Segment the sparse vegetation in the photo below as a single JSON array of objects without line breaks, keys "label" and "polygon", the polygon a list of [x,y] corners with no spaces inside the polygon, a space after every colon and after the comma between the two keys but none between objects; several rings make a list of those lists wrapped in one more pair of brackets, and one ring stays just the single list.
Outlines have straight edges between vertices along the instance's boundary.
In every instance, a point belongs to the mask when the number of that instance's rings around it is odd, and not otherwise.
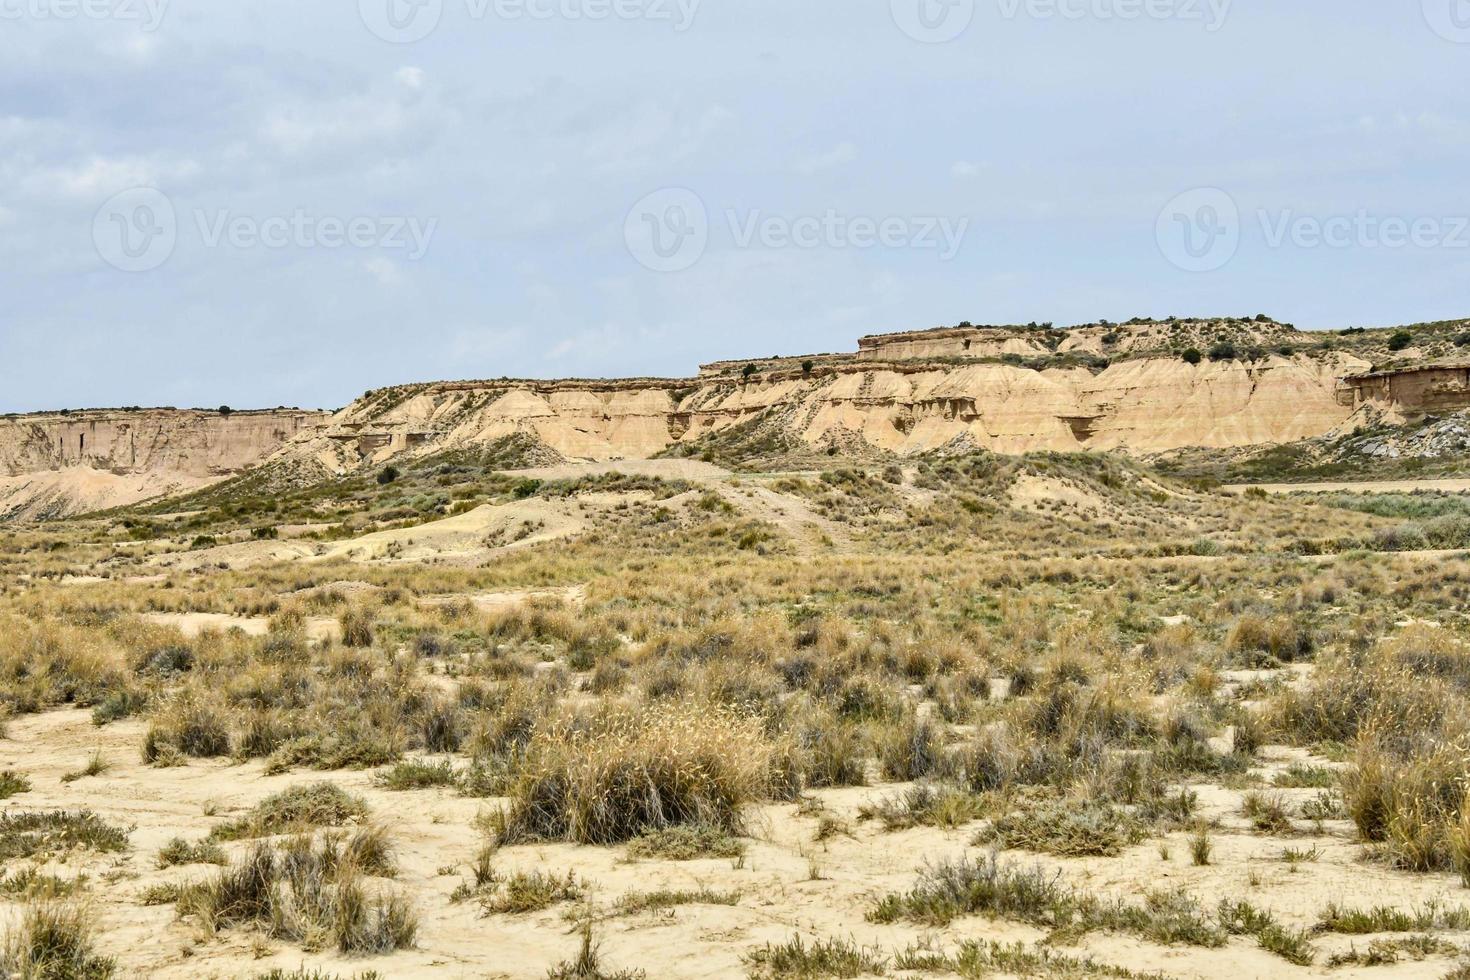
[{"label": "sparse vegetation", "polygon": [[22,912],[19,921],[6,932],[3,954],[0,958],[0,971],[19,980],[107,980],[118,973],[115,960],[95,954],[93,942],[94,923],[84,907],[70,901],[40,900],[28,904]]},{"label": "sparse vegetation", "polygon": [[0,860],[65,854],[75,849],[84,849],[103,854],[124,851],[128,845],[128,835],[126,831],[108,824],[90,810],[75,811],[29,812],[10,811],[0,815]]},{"label": "sparse vegetation", "polygon": [[[1470,511],[1460,494],[1227,495],[1109,454],[947,452],[905,458],[784,443],[768,417],[709,433],[697,450],[742,468],[739,476],[519,475],[473,453],[395,459],[397,479],[378,484],[380,467],[276,497],[249,481],[204,492],[183,517],[153,505],[93,521],[0,530],[0,569],[27,574],[24,589],[0,590],[0,696],[15,744],[47,751],[1,777],[0,855],[12,860],[0,892],[18,902],[80,900],[108,910],[174,904],[195,948],[228,931],[210,961],[296,949],[366,956],[418,941],[415,908],[482,917],[488,948],[511,927],[553,977],[667,974],[664,956],[633,962],[621,932],[601,957],[590,925],[642,915],[691,957],[741,957],[752,975],[1152,976],[1082,956],[1063,945],[1093,931],[1125,934],[1142,964],[1183,943],[1210,960],[1249,943],[1290,964],[1350,965],[1451,957],[1438,932],[1470,928],[1452,903],[1430,906],[1449,875],[1470,875],[1462,775],[1470,712],[1470,564],[1457,554],[1410,550],[1454,542]],[[583,531],[552,546],[515,547],[482,564],[409,560],[441,517],[520,504],[574,514]],[[395,554],[182,571],[146,560],[199,561],[198,549],[246,543],[256,527],[314,551],[381,529],[405,536]],[[824,933],[756,939],[736,950],[707,926],[730,908],[787,912],[799,902],[817,911]],[[1281,881],[1379,882],[1415,899],[1378,908],[1318,907]],[[828,897],[891,868],[896,847],[922,869],[910,886],[855,911]],[[958,941],[940,930],[969,915],[1028,924],[1050,941],[1027,946]],[[935,933],[923,946],[867,949],[862,914]],[[26,801],[73,793],[96,811],[30,812]],[[1169,332],[1171,357],[1219,343],[1211,333]],[[131,820],[149,828],[146,853],[117,866]],[[110,794],[157,779],[166,805],[141,792],[120,809]],[[373,819],[416,829],[402,853]],[[1243,358],[1281,346],[1224,334]],[[772,363],[770,385],[795,381],[797,363]],[[1110,356],[1129,357],[1127,331],[1111,326]],[[125,974],[137,957],[103,942]],[[579,952],[566,922],[585,925]]]},{"label": "sparse vegetation", "polygon": [[809,978],[854,978],[864,976],[882,976],[886,971],[886,960],[875,951],[859,948],[849,940],[830,939],[807,942],[799,934],[783,944],[765,946],[749,955],[752,976],[780,980],[805,980]]},{"label": "sparse vegetation", "polygon": [[210,833],[210,841],[227,841],[303,832],[322,827],[334,827],[365,816],[367,811],[365,803],[359,798],[351,795],[332,782],[323,781],[293,787],[268,797],[242,817],[217,825]]},{"label": "sparse vegetation", "polygon": [[381,954],[411,946],[417,931],[417,916],[403,894],[379,888],[371,894],[364,877],[388,870],[382,863],[384,845],[380,832],[367,829],[346,840],[329,839],[319,844],[302,835],[277,844],[256,843],[238,863],[210,877],[181,887],[174,897],[179,915],[192,918],[210,932],[242,926],[254,926],[270,936],[299,944],[309,950],[332,948],[343,954]]}]

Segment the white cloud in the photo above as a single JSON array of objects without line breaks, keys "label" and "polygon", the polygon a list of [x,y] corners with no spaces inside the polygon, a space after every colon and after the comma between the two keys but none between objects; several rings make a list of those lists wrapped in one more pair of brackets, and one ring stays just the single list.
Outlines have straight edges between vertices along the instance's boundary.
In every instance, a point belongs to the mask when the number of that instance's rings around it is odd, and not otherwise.
[{"label": "white cloud", "polygon": [[527,329],[518,325],[502,327],[466,326],[456,328],[450,333],[448,347],[449,356],[455,361],[483,362],[486,369],[479,374],[486,376],[515,373],[514,365],[519,363],[518,356],[525,348]]},{"label": "white cloud", "polygon": [[386,288],[395,289],[403,285],[406,280],[403,272],[399,264],[385,257],[376,256],[364,260],[364,267],[371,277],[380,285]]},{"label": "white cloud", "polygon": [[24,167],[18,181],[27,195],[39,198],[59,198],[98,203],[112,195],[126,189],[142,186],[161,186],[168,182],[192,178],[200,172],[199,164],[190,158],[168,161],[135,156],[119,157],[93,156],[83,162]]},{"label": "white cloud", "polygon": [[410,66],[405,66],[398,69],[395,73],[395,77],[400,84],[410,89],[417,90],[422,88],[425,80],[425,73],[421,68]]},{"label": "white cloud", "polygon": [[977,177],[981,174],[982,167],[975,163],[963,160],[955,162],[951,168],[951,175],[956,178],[963,179],[972,179]]},{"label": "white cloud", "polygon": [[798,174],[809,176],[836,168],[855,161],[858,155],[857,147],[852,142],[843,142],[825,152],[807,154],[798,158],[794,165],[795,170]]}]

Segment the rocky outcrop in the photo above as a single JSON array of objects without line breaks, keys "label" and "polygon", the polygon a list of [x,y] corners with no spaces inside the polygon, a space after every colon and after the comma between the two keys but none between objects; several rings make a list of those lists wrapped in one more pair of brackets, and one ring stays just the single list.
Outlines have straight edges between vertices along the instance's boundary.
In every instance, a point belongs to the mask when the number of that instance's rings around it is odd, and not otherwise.
[{"label": "rocky outcrop", "polygon": [[753,373],[709,372],[694,380],[456,382],[408,386],[372,392],[335,416],[330,426],[282,451],[311,457],[340,472],[384,462],[402,454],[421,455],[485,445],[516,435],[529,436],[567,459],[643,459],[759,419],[813,449],[862,446],[905,456],[959,444],[1005,452],[1094,449],[1146,453],[1189,446],[1230,447],[1293,441],[1323,434],[1346,422],[1352,413],[1333,394],[1339,378],[1366,365],[1348,356],[1269,355],[1258,361],[1207,361],[1194,365],[1176,356],[1126,359],[1099,370],[1076,366],[1038,369],[1008,362],[938,363],[923,359],[877,362],[856,356],[840,363],[829,354],[821,364],[763,361]]},{"label": "rocky outcrop", "polygon": [[[1003,452],[1113,450],[1144,454],[1193,447],[1230,448],[1299,441],[1356,429],[1361,398],[1341,396],[1344,379],[1357,378],[1372,367],[1360,354],[1388,350],[1388,331],[1306,334],[1263,317],[1098,323],[1061,331],[1042,325],[949,328],[863,337],[854,352],[716,362],[691,379],[508,380],[424,383],[374,390],[333,415],[286,410],[267,412],[94,411],[0,418],[0,517],[59,515],[193,489],[267,461],[273,466],[258,471],[287,486],[380,465],[392,459],[474,450],[500,468],[507,458],[593,460],[641,459],[727,437],[759,452],[776,445],[782,454],[870,452],[907,456],[935,450],[982,448]],[[1456,323],[1419,328],[1426,356],[1455,342]]]},{"label": "rocky outcrop", "polygon": [[1342,405],[1356,409],[1366,405],[1388,408],[1406,417],[1416,417],[1432,412],[1448,412],[1470,408],[1470,364],[1460,362],[1430,364],[1418,367],[1347,376],[1338,388],[1338,400]]},{"label": "rocky outcrop", "polygon": [[55,517],[120,505],[200,487],[254,466],[292,440],[316,432],[330,420],[329,414],[290,409],[230,412],[163,409],[76,411],[0,417],[0,519]]}]

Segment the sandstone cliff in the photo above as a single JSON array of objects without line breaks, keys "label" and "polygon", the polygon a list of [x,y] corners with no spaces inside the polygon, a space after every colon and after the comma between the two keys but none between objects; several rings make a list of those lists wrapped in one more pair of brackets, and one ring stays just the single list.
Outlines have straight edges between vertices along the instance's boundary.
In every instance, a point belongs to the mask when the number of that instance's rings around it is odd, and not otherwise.
[{"label": "sandstone cliff", "polygon": [[330,417],[325,413],[291,410],[231,412],[160,409],[76,411],[0,417],[0,520],[61,516],[124,504],[201,487],[256,465],[294,438],[320,428]]},{"label": "sandstone cliff", "polygon": [[266,412],[94,411],[0,418],[0,519],[63,515],[191,490],[251,468],[255,488],[288,486],[381,466],[389,460],[468,450],[523,461],[640,459],[662,454],[703,454],[729,442],[799,460],[826,453],[909,456],[923,452],[983,448],[1002,452],[1100,450],[1153,453],[1190,447],[1231,448],[1295,442],[1353,429],[1355,400],[1344,384],[1387,359],[1398,369],[1446,361],[1470,341],[1466,321],[1415,325],[1408,347],[1400,330],[1305,333],[1264,318],[1105,322],[1060,330],[1044,325],[989,327],[970,325],[861,337],[854,352],[715,362],[690,379],[440,381],[374,390],[334,414],[279,410]]},{"label": "sandstone cliff", "polygon": [[744,378],[706,375],[695,381],[563,382],[506,381],[429,384],[373,392],[336,415],[330,426],[284,450],[289,454],[307,454],[339,472],[406,454],[420,455],[487,444],[515,435],[526,435],[568,459],[646,458],[747,423],[763,421],[813,449],[859,445],[904,456],[957,444],[1011,452],[1092,449],[1149,452],[1189,446],[1229,447],[1298,440],[1330,431],[1352,415],[1334,396],[1338,380],[1365,363],[1350,357],[1270,356],[1259,362],[1205,362],[1194,366],[1179,359],[1147,358],[1124,361],[1096,372],[1081,367],[1038,370],[1002,363],[948,365],[855,363],[812,372],[760,372]]}]

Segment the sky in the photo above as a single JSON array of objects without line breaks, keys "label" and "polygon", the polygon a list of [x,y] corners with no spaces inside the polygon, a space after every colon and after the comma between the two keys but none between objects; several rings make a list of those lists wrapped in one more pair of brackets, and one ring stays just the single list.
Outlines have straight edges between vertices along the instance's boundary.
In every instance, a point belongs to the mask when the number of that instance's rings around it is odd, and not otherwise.
[{"label": "sky", "polygon": [[960,323],[1077,323],[1137,316],[1269,314],[1308,329],[1470,317],[1470,0],[198,0],[0,0],[0,412],[126,405],[340,407],[370,387],[447,378],[689,376],[703,360],[853,350],[859,335]]}]

